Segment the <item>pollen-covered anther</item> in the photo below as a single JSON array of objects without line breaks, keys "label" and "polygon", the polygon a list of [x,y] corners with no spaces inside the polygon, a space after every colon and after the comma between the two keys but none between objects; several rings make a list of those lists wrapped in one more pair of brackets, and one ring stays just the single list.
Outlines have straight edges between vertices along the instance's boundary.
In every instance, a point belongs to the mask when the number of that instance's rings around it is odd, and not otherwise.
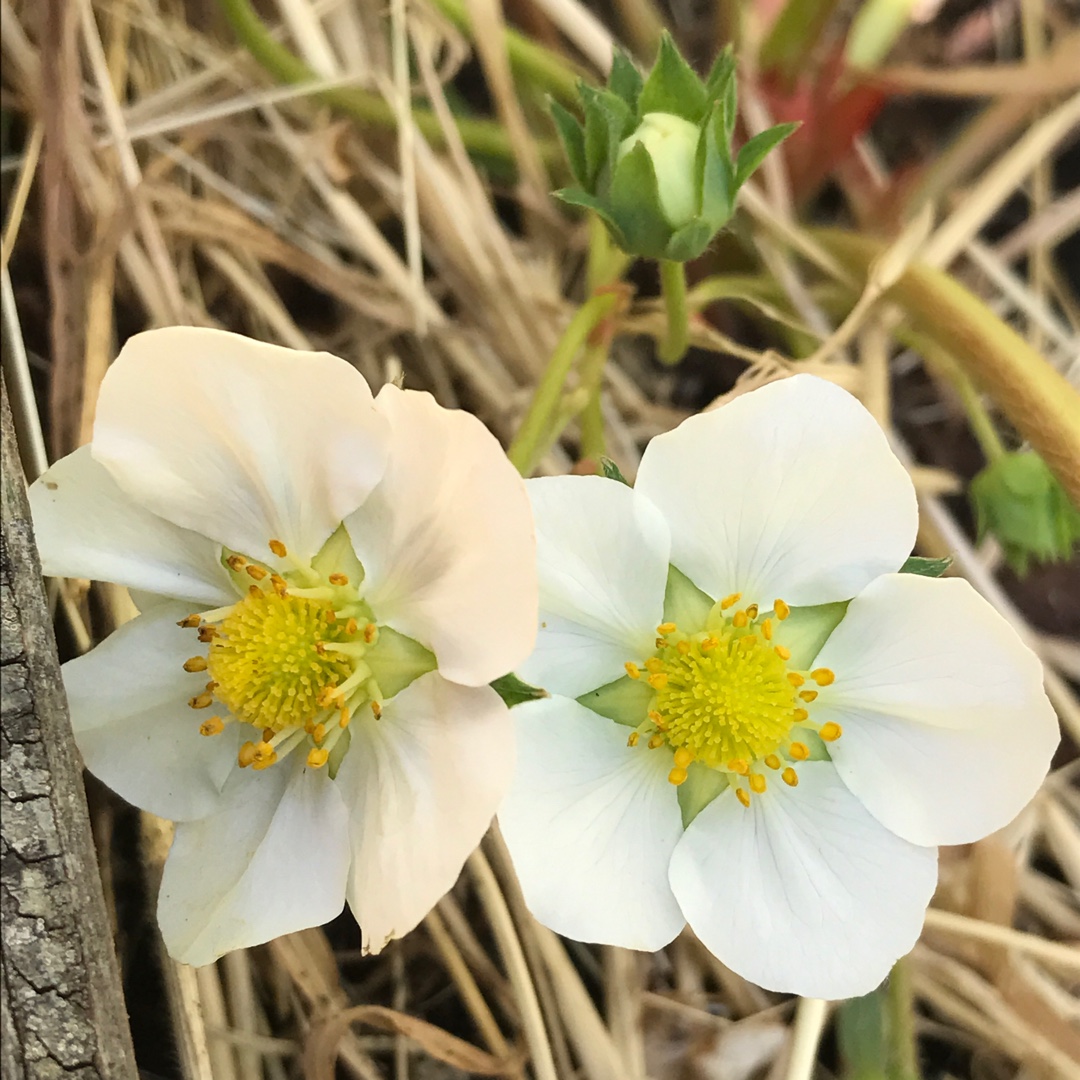
[{"label": "pollen-covered anther", "polygon": [[794,787],[798,785],[798,776],[794,768],[787,766],[781,774],[781,778],[785,784],[791,787]]},{"label": "pollen-covered anther", "polygon": [[248,560],[243,556],[239,554],[232,554],[226,559],[226,563],[230,570],[237,573],[243,571],[248,564]]},{"label": "pollen-covered anther", "polygon": [[788,748],[788,752],[793,759],[800,760],[808,760],[810,753],[808,746],[804,743],[800,741],[793,741]]},{"label": "pollen-covered anther", "polygon": [[278,558],[286,558],[288,553],[286,546],[283,542],[277,539],[271,539],[268,543],[269,550]]},{"label": "pollen-covered anther", "polygon": [[366,644],[372,644],[377,640],[378,634],[378,628],[376,624],[368,622],[365,626],[363,632],[363,639]]},{"label": "pollen-covered anther", "polygon": [[[351,721],[351,712],[346,706],[342,706],[339,712],[338,726],[343,729],[347,727]],[[377,715],[375,719],[379,719]]]},{"label": "pollen-covered anther", "polygon": [[665,635],[673,633],[678,629],[674,622],[665,622],[658,625],[656,629],[658,634]]},{"label": "pollen-covered anther", "polygon": [[745,808],[749,808],[751,804],[751,797],[748,791],[741,787],[736,789],[736,796],[738,800],[743,806]]},{"label": "pollen-covered anther", "polygon": [[640,733],[635,730],[630,733],[627,740],[627,746],[631,748],[636,747],[640,739]]},{"label": "pollen-covered anther", "polygon": [[813,670],[810,676],[813,681],[822,687],[831,685],[835,680],[835,675],[832,670],[823,667]]},{"label": "pollen-covered anther", "polygon": [[772,621],[769,617],[762,621],[761,630],[766,641],[772,640],[773,632]]},{"label": "pollen-covered anther", "polygon": [[206,656],[193,656],[185,661],[182,666],[185,671],[191,673],[206,671],[208,664]]},{"label": "pollen-covered anther", "polygon": [[781,764],[780,758],[774,753],[765,756],[763,760],[765,765],[772,770],[777,770],[780,768]]},{"label": "pollen-covered anther", "polygon": [[[719,647],[720,643],[719,639],[713,636],[708,636],[700,643],[700,648],[703,654],[710,652]],[[688,648],[688,652],[691,651],[692,647]]]},{"label": "pollen-covered anther", "polygon": [[650,674],[647,680],[650,686],[657,690],[660,690],[667,686],[669,680],[667,674],[660,672]]},{"label": "pollen-covered anther", "polygon": [[679,786],[685,782],[688,777],[688,772],[686,768],[676,766],[671,769],[668,775],[668,782],[675,786]]},{"label": "pollen-covered anther", "polygon": [[819,735],[825,742],[831,742],[840,738],[842,734],[842,726],[834,722],[828,722],[822,726],[819,731]]},{"label": "pollen-covered anther", "polygon": [[625,671],[630,678],[636,680],[640,679],[641,675],[641,670],[637,664],[631,661],[627,661],[624,665]]},{"label": "pollen-covered anther", "polygon": [[199,731],[202,736],[211,736],[219,734],[223,731],[225,725],[222,717],[214,715],[200,725]]},{"label": "pollen-covered anther", "polygon": [[329,750],[322,748],[312,748],[308,753],[306,761],[307,765],[312,768],[319,768],[325,765],[329,758]]},{"label": "pollen-covered anther", "polygon": [[773,647],[776,655],[786,662],[791,659],[791,653],[789,649],[782,645],[777,645]]},{"label": "pollen-covered anther", "polygon": [[273,573],[270,578],[272,588],[279,596],[284,597],[288,591],[288,584],[279,574]]},{"label": "pollen-covered anther", "polygon": [[177,622],[177,625],[182,628],[196,628],[200,626],[201,622],[201,616],[197,614],[191,614],[182,619]]},{"label": "pollen-covered anther", "polygon": [[382,707],[378,701],[372,700],[370,703],[370,707],[374,717],[377,721],[382,717]]},{"label": "pollen-covered anther", "polygon": [[688,767],[693,760],[693,754],[687,747],[680,747],[675,750],[674,757],[674,763],[676,767],[684,769]]},{"label": "pollen-covered anther", "polygon": [[658,733],[651,736],[647,744],[649,749],[653,750],[658,748],[664,744],[665,740],[664,736]]},{"label": "pollen-covered anther", "polygon": [[346,574],[339,572],[334,572],[329,575],[328,579],[331,584],[337,586],[344,586],[349,583],[349,579]]},{"label": "pollen-covered anther", "polygon": [[753,773],[749,775],[748,782],[753,792],[760,794],[764,793],[767,788],[767,784],[766,777],[761,774]]},{"label": "pollen-covered anther", "polygon": [[749,763],[742,759],[735,759],[727,763],[728,770],[744,776],[749,773]]},{"label": "pollen-covered anther", "polygon": [[781,599],[775,599],[773,609],[778,619],[782,621],[787,619],[790,614],[790,608],[788,604]]},{"label": "pollen-covered anther", "polygon": [[818,697],[818,692],[814,690],[802,690],[798,695],[800,699],[807,703],[813,702]]},{"label": "pollen-covered anther", "polygon": [[251,741],[247,741],[241,747],[238,752],[238,764],[241,768],[245,768],[253,764],[256,759],[256,744]]},{"label": "pollen-covered anther", "polygon": [[326,726],[322,722],[315,724],[311,732],[311,736],[316,743],[321,743],[326,735]]},{"label": "pollen-covered anther", "polygon": [[351,636],[355,635],[359,629],[359,622],[351,616],[346,623],[345,633]]},{"label": "pollen-covered anther", "polygon": [[249,586],[248,592],[249,596],[257,598],[262,595],[262,591],[258,585],[253,584]]},{"label": "pollen-covered anther", "polygon": [[732,624],[737,628],[741,629],[748,626],[750,619],[746,611],[744,610],[739,610],[732,616]]},{"label": "pollen-covered anther", "polygon": [[759,612],[759,605],[755,603],[748,606],[746,611],[747,616],[750,621],[756,620]]},{"label": "pollen-covered anther", "polygon": [[794,687],[798,688],[804,685],[806,681],[805,677],[801,674],[797,672],[789,672],[786,677],[788,682]]},{"label": "pollen-covered anther", "polygon": [[689,654],[692,647],[688,641],[684,640],[681,640],[675,644],[676,649],[680,654],[684,656]]},{"label": "pollen-covered anther", "polygon": [[801,723],[805,721],[809,718],[809,713],[806,709],[800,708],[796,708],[792,714],[795,723]]},{"label": "pollen-covered anther", "polygon": [[212,625],[207,625],[199,627],[197,636],[200,643],[206,644],[213,640],[218,632],[216,627]]},{"label": "pollen-covered anther", "polygon": [[721,600],[720,604],[721,610],[726,611],[735,605],[741,598],[742,593],[732,593]]},{"label": "pollen-covered anther", "polygon": [[244,567],[244,572],[256,581],[261,581],[268,576],[268,571],[262,567],[255,564],[249,564]]},{"label": "pollen-covered anther", "polygon": [[258,759],[253,763],[252,768],[256,771],[262,771],[277,763],[278,759],[277,753],[272,751],[269,757],[262,759]]},{"label": "pollen-covered anther", "polygon": [[213,698],[212,694],[204,692],[191,698],[188,702],[189,707],[193,709],[202,709],[210,706],[213,702]]}]

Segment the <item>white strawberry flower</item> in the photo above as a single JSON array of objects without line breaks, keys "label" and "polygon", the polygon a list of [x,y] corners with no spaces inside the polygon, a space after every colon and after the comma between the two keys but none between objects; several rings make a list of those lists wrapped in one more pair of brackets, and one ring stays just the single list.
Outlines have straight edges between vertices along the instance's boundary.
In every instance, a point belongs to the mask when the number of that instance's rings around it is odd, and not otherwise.
[{"label": "white strawberry flower", "polygon": [[159,921],[170,954],[191,964],[334,918],[347,898],[371,953],[410,930],[449,888],[490,823],[513,772],[514,742],[509,711],[488,683],[521,663],[536,639],[535,541],[526,491],[495,440],[475,417],[438,406],[430,395],[385,385],[376,398],[353,366],[330,354],[297,352],[213,330],[170,327],[130,339],[102,382],[92,443],[55,464],[30,490],[34,524],[46,574],[111,581],[130,587],[142,614],[63,670],[77,742],[89,769],[131,803],[177,823],[159,897]]},{"label": "white strawberry flower", "polygon": [[826,381],[800,375],[755,391],[651,440],[633,488],[600,477],[541,478],[529,484],[537,524],[541,622],[536,651],[517,672],[554,696],[514,708],[519,744],[517,778],[498,816],[530,907],[539,920],[562,934],[587,941],[655,951],[673,939],[686,923],[723,963],[765,988],[826,999],[868,993],[915,942],[936,883],[937,845],[972,842],[1011,821],[1037,790],[1059,738],[1054,713],[1042,689],[1041,666],[999,614],[964,581],[898,573],[916,539],[917,509],[913,486],[876,423],[854,398]]}]

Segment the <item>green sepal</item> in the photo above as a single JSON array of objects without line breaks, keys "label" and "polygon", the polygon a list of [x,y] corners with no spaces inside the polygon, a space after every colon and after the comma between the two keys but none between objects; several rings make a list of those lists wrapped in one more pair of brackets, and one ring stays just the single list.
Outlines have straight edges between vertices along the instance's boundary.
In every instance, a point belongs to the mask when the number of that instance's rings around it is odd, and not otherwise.
[{"label": "green sepal", "polygon": [[693,123],[699,123],[704,114],[707,104],[707,93],[703,83],[679,52],[670,34],[665,31],[662,35],[657,59],[642,88],[638,104],[638,116],[653,112],[666,112],[680,116]]},{"label": "green sepal", "polygon": [[700,163],[697,168],[700,185],[701,218],[711,226],[714,234],[726,225],[731,218],[734,210],[734,179],[729,154],[729,144],[725,141],[723,109],[716,105],[705,126],[699,148]]},{"label": "green sepal", "polygon": [[628,250],[626,240],[618,224],[612,215],[608,204],[581,188],[573,187],[555,191],[554,195],[565,203],[591,210],[596,213],[608,228],[616,244],[624,250]]},{"label": "green sepal", "polygon": [[820,605],[791,608],[790,614],[786,620],[774,622],[773,639],[775,644],[783,645],[791,651],[790,665],[796,670],[809,668],[830,635],[846,614],[849,601],[842,601]]},{"label": "green sepal", "polygon": [[944,575],[951,565],[953,561],[951,557],[937,558],[931,558],[911,556],[904,563],[898,572],[934,578],[938,578]]},{"label": "green sepal", "polygon": [[702,591],[684,574],[675,567],[669,564],[663,612],[664,621],[675,623],[680,632],[691,635],[698,633],[705,627],[707,619],[714,606],[714,600]]},{"label": "green sepal", "polygon": [[644,679],[631,679],[628,675],[577,697],[577,702],[597,714],[622,725],[635,728],[645,721],[654,692]]},{"label": "green sepal", "polygon": [[663,258],[672,232],[661,207],[656,176],[652,160],[644,144],[639,142],[624,156],[615,169],[608,197],[611,214],[626,241],[623,249],[646,257]]},{"label": "green sepal", "polygon": [[585,114],[584,140],[587,181],[584,186],[594,190],[615,161],[623,138],[630,133],[635,125],[634,115],[623,100],[609,91],[583,85],[580,90]]},{"label": "green sepal", "polygon": [[706,92],[710,104],[722,98],[728,91],[728,87],[735,81],[736,69],[736,61],[732,47],[729,43],[717,55],[705,81]]},{"label": "green sepal", "polygon": [[552,98],[549,102],[549,109],[556,127],[574,179],[580,185],[588,184],[584,129],[580,122],[567,110]]},{"label": "green sepal", "polygon": [[716,231],[710,223],[698,217],[674,233],[670,239],[664,257],[672,261],[684,262],[697,258],[706,250]]},{"label": "green sepal", "polygon": [[330,752],[327,762],[328,777],[332,780],[336,779],[337,774],[343,760],[351,742],[351,728],[346,728],[336,742]]},{"label": "green sepal", "polygon": [[616,49],[608,81],[608,88],[625,102],[633,114],[638,115],[638,105],[643,86],[643,79],[635,63],[622,51]]},{"label": "green sepal", "polygon": [[781,142],[792,134],[799,126],[794,123],[785,123],[770,128],[749,139],[740,150],[736,159],[735,176],[735,185],[736,191],[760,165],[768,154]]},{"label": "green sepal", "polygon": [[696,762],[689,765],[687,778],[677,789],[678,798],[684,829],[689,827],[694,818],[724,790],[730,785],[724,773]]},{"label": "green sepal", "polygon": [[600,473],[603,477],[617,481],[625,485],[630,486],[628,481],[622,473],[616,462],[606,456],[602,455],[599,460]]},{"label": "green sepal", "polygon": [[528,701],[539,700],[550,696],[547,691],[532,686],[522,681],[514,673],[510,673],[494,680],[489,684],[499,695],[508,708]]},{"label": "green sepal", "polygon": [[400,692],[422,675],[437,669],[436,657],[420,643],[383,625],[379,630],[377,639],[364,656],[364,662],[368,664],[384,698],[391,698]]}]

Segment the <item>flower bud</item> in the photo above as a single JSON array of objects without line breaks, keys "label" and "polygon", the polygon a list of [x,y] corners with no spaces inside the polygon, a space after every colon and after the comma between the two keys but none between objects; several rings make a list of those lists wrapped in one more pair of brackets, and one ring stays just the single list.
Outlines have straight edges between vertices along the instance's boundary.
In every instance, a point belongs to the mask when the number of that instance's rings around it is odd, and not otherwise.
[{"label": "flower bud", "polygon": [[639,142],[643,144],[650,155],[656,175],[661,208],[669,225],[676,230],[690,222],[699,212],[695,181],[695,166],[698,144],[701,133],[700,127],[679,116],[664,112],[646,113],[636,130],[621,143],[618,154],[619,162]]}]

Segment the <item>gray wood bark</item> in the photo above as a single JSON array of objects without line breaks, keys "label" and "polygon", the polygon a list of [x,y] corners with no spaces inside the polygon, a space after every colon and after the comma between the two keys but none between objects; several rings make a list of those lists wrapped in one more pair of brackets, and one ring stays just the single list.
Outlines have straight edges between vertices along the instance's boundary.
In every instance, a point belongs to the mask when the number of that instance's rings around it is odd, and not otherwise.
[{"label": "gray wood bark", "polygon": [[78,755],[73,742],[5,389],[0,404],[2,435],[2,534],[0,540],[0,868],[0,1072],[5,1080],[134,1080],[136,1074],[127,1020],[91,835]]}]

